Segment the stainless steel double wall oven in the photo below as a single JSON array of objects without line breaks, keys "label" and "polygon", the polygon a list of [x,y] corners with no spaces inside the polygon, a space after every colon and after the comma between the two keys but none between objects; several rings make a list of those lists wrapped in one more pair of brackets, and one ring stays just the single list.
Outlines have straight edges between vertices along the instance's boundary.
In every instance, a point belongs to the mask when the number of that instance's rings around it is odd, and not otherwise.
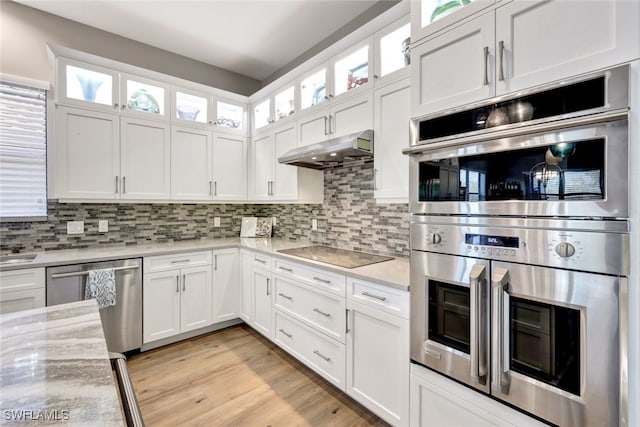
[{"label": "stainless steel double wall oven", "polygon": [[629,270],[628,153],[628,70],[625,66],[556,83],[460,109],[412,120],[412,146],[404,151],[410,155],[411,263],[411,360],[551,423],[563,426],[626,425],[627,386],[626,295]]}]

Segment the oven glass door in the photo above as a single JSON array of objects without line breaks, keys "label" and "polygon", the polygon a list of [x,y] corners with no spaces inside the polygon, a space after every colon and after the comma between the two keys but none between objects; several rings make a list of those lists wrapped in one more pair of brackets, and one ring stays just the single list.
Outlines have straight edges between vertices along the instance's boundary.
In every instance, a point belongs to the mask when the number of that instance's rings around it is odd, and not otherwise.
[{"label": "oven glass door", "polygon": [[489,289],[488,284],[489,262],[485,260],[424,252],[413,250],[411,261],[411,355],[413,360],[483,391],[489,392],[488,367],[489,335]]},{"label": "oven glass door", "polygon": [[616,277],[492,261],[491,269],[492,351],[492,369],[491,392],[494,396],[558,425],[618,425],[620,378],[610,373],[619,371],[619,335],[618,330],[620,279]]},{"label": "oven glass door", "polygon": [[470,145],[436,150],[412,157],[411,166],[411,208],[413,213],[525,215],[563,216],[628,217],[627,198],[627,120],[615,122],[560,131],[492,140]]}]

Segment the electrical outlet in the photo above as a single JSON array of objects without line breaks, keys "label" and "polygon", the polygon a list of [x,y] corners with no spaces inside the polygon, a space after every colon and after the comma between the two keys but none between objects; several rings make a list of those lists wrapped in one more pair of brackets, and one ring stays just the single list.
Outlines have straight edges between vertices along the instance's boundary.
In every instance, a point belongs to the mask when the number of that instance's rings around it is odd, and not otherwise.
[{"label": "electrical outlet", "polygon": [[84,234],[84,222],[82,221],[68,221],[67,224],[67,234]]},{"label": "electrical outlet", "polygon": [[98,223],[98,230],[100,233],[104,233],[108,232],[108,220],[99,220]]},{"label": "electrical outlet", "polygon": [[273,217],[272,218],[272,225],[273,227],[277,226],[277,220],[275,216]]},{"label": "electrical outlet", "polygon": [[317,219],[312,219],[312,231],[317,231]]},{"label": "electrical outlet", "polygon": [[220,217],[214,217],[214,227],[219,227],[221,226]]}]

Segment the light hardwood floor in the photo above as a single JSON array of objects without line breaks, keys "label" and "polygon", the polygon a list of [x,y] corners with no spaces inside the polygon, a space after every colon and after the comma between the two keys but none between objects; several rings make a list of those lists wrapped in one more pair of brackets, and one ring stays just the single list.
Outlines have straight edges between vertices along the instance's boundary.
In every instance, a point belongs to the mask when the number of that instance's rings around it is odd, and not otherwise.
[{"label": "light hardwood floor", "polygon": [[244,324],[132,356],[127,363],[145,423],[149,427],[164,426],[387,426],[384,422],[365,409],[269,341]]}]

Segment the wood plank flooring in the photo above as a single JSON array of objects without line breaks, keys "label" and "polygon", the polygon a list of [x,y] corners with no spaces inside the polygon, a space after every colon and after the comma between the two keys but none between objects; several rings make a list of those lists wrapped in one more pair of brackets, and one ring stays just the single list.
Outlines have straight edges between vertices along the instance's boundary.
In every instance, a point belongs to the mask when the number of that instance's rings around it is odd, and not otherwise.
[{"label": "wood plank flooring", "polygon": [[384,422],[279,348],[246,325],[240,325],[133,356],[129,359],[128,366],[145,423],[148,427],[163,426],[387,426]]}]

